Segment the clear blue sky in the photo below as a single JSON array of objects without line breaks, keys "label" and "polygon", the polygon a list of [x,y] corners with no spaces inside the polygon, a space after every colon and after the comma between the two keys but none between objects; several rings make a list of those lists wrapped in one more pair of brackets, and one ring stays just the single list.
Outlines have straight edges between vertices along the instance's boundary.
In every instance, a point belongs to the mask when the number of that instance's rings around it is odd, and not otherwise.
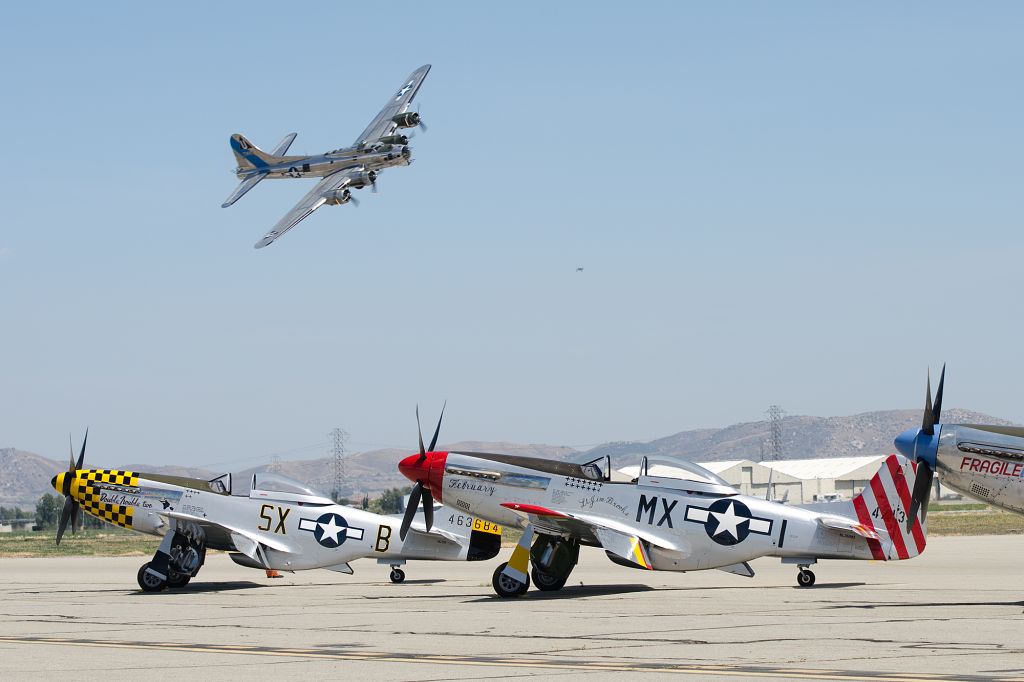
[{"label": "clear blue sky", "polygon": [[[946,402],[1022,421],[1022,261],[1024,7],[1015,3],[504,3],[221,3],[7,3],[0,11],[4,139],[0,179],[0,445],[62,456],[68,432],[91,426],[96,461],[201,464],[262,459],[279,450],[312,457],[335,425],[349,430],[355,450],[387,445],[415,448],[414,406],[420,403],[428,430],[445,398],[450,402],[443,440],[478,439],[582,445],[613,439],[649,439],[689,428],[760,419],[771,402],[794,414],[833,415],[922,404],[925,368],[950,363]],[[296,130],[295,152],[314,153],[350,143],[410,71],[424,62],[435,65],[418,98],[431,130],[414,141],[414,165],[382,174],[379,195],[362,194],[362,207],[326,207],[265,251],[251,246],[310,186],[310,181],[266,181],[229,210],[218,207],[235,185],[227,136],[239,131],[266,148]]]}]

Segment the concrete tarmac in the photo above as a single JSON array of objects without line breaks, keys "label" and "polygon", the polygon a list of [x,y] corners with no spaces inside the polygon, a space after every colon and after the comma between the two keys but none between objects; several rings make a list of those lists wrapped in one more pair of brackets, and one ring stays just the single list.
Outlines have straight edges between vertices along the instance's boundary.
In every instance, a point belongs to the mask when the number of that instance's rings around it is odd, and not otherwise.
[{"label": "concrete tarmac", "polygon": [[585,548],[567,587],[558,593],[531,592],[515,601],[496,598],[489,583],[498,559],[481,563],[410,563],[405,584],[390,584],[386,568],[367,560],[354,563],[354,577],[320,570],[266,579],[261,572],[236,566],[224,555],[212,555],[196,580],[183,590],[144,594],[137,587],[135,573],[145,558],[0,559],[0,680],[70,679],[283,679],[436,680],[527,677],[562,680],[682,676],[693,679],[1024,680],[1024,584],[1020,581],[1024,537],[930,538],[924,556],[906,562],[824,562],[816,566],[817,585],[798,589],[795,568],[767,558],[752,563],[757,575],[750,580],[718,571],[678,574],[633,570],[611,564],[599,549]]}]

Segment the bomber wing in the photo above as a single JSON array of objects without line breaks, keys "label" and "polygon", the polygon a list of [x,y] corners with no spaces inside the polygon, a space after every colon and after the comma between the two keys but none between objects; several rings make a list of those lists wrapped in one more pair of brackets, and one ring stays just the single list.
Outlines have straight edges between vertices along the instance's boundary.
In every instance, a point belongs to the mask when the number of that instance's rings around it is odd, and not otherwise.
[{"label": "bomber wing", "polygon": [[394,95],[391,96],[383,108],[356,140],[354,146],[371,143],[383,136],[390,135],[396,130],[397,126],[392,120],[393,117],[407,111],[412,101],[429,72],[431,65],[427,64],[419,68],[412,73]]},{"label": "bomber wing", "polygon": [[[259,249],[265,247],[290,230],[327,202],[329,193],[342,189],[352,181],[351,172],[355,169],[349,168],[323,178],[258,242],[253,247]],[[361,171],[361,167],[355,170]]]}]

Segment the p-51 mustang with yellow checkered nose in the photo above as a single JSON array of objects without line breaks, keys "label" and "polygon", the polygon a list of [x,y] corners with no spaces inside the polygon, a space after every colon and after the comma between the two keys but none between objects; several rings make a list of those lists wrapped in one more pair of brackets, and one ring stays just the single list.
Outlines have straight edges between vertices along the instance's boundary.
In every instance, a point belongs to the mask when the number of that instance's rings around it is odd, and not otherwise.
[{"label": "p-51 mustang with yellow checkered nose", "polygon": [[74,533],[80,509],[111,524],[164,538],[155,554],[138,572],[138,583],[145,592],[185,586],[202,569],[207,549],[226,551],[238,565],[259,569],[289,571],[323,568],[351,575],[350,561],[372,557],[392,568],[391,581],[402,582],[406,576],[400,567],[408,560],[488,560],[500,551],[501,527],[462,513],[440,513],[435,524],[433,507],[421,514],[400,537],[403,518],[385,516],[336,503],[296,481],[269,473],[255,473],[241,486],[234,486],[231,473],[209,480],[108,469],[82,469],[88,433],[76,463],[72,450],[68,471],[56,475],[50,483],[66,497],[55,538],[58,545],[69,524]]}]

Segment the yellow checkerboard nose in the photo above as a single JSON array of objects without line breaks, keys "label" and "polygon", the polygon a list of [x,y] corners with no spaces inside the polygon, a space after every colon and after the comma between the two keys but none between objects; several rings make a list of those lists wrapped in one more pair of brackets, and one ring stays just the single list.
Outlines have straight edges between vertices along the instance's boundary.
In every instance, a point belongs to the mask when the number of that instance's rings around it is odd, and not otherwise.
[{"label": "yellow checkerboard nose", "polygon": [[103,501],[103,493],[101,489],[116,486],[134,489],[138,484],[138,474],[129,471],[93,469],[59,474],[54,479],[55,487],[62,491],[64,484],[68,485],[68,494],[79,503],[86,512],[101,519],[120,526],[130,528],[132,524],[133,508],[129,506]]}]

